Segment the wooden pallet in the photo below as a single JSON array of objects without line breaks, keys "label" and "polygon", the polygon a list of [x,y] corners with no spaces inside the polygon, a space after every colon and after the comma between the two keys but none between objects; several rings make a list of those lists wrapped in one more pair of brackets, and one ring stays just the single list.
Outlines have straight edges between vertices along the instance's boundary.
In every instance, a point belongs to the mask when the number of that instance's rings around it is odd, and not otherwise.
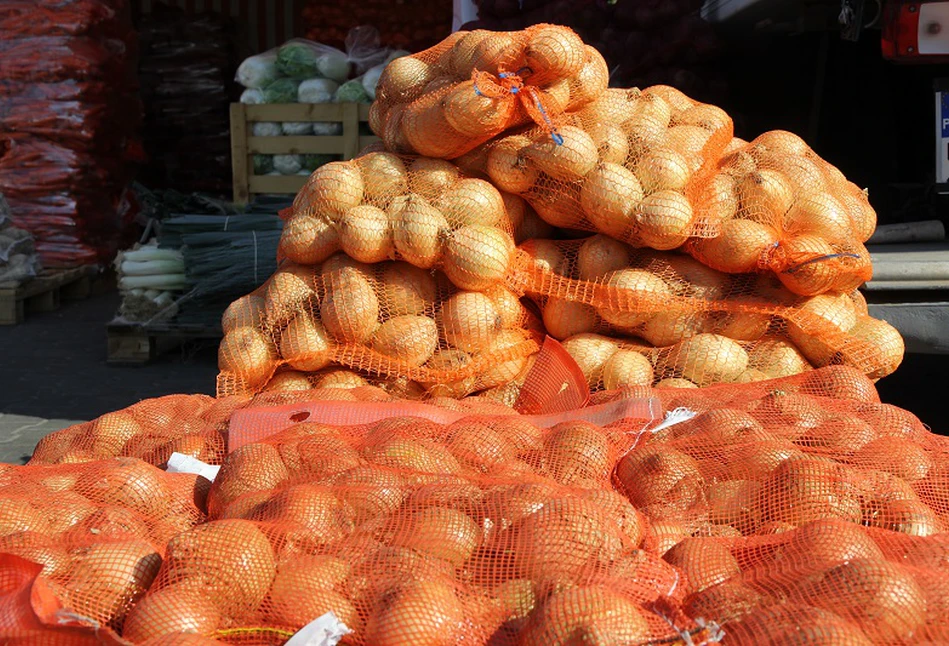
[{"label": "wooden pallet", "polygon": [[220,327],[189,324],[178,324],[174,322],[156,323],[146,325],[114,321],[106,325],[107,337],[107,363],[115,365],[145,365],[160,356],[189,342],[204,340],[218,340],[223,336]]},{"label": "wooden pallet", "polygon": [[[302,175],[280,176],[259,176],[254,174],[253,154],[338,154],[345,160],[352,159],[365,147],[379,140],[376,136],[360,136],[359,124],[368,121],[369,105],[353,103],[323,104],[272,104],[250,105],[234,103],[230,109],[231,151],[233,178],[233,201],[238,204],[246,204],[253,194],[297,194],[308,178]],[[342,124],[342,136],[323,136],[309,135],[260,137],[252,135],[252,125],[256,122],[337,122]]]},{"label": "wooden pallet", "polygon": [[44,269],[38,276],[19,282],[0,283],[0,325],[13,325],[22,323],[28,314],[39,312],[47,312],[57,310],[64,301],[79,300],[87,298],[92,294],[97,270],[93,265],[67,269]]}]

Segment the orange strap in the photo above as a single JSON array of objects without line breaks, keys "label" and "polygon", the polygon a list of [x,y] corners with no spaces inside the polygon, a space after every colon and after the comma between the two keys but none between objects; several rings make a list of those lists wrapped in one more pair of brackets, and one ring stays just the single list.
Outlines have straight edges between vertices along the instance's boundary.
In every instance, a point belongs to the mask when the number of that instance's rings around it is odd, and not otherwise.
[{"label": "orange strap", "polygon": [[555,142],[560,146],[563,142],[563,138],[557,131],[554,119],[557,115],[545,104],[545,100],[542,94],[536,86],[526,84],[522,75],[523,70],[530,72],[529,68],[525,68],[515,73],[502,71],[496,76],[488,72],[475,70],[471,73],[475,92],[480,95],[498,99],[513,95],[519,100],[525,111],[533,121],[551,135]]}]

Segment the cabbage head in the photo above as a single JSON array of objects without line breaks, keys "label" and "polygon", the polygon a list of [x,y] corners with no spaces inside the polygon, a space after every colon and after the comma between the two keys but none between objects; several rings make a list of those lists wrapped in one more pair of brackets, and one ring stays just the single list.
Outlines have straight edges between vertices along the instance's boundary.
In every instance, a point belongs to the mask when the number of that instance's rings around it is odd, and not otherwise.
[{"label": "cabbage head", "polygon": [[280,47],[276,60],[277,70],[285,76],[299,80],[303,80],[319,76],[318,57],[313,48],[305,43],[291,42]]}]

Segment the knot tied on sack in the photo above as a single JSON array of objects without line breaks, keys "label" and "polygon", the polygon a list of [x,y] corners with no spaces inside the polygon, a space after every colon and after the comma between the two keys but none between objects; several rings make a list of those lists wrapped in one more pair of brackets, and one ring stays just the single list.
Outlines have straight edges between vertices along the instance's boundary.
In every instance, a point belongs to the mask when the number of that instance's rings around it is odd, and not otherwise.
[{"label": "knot tied on sack", "polygon": [[472,72],[473,89],[476,95],[499,99],[508,96],[513,96],[519,99],[527,114],[535,123],[549,133],[554,142],[558,145],[562,145],[564,141],[557,129],[551,117],[551,111],[545,104],[543,97],[537,86],[527,85],[524,80],[534,72],[528,67],[524,67],[514,72],[508,72],[502,71],[496,76],[488,72],[476,70]]},{"label": "knot tied on sack", "polygon": [[782,245],[780,241],[776,241],[764,251],[759,262],[759,267],[781,273],[793,274],[807,266],[816,263],[841,258],[860,259],[859,253],[845,252],[807,256],[806,254],[791,254],[787,252],[786,247]]}]

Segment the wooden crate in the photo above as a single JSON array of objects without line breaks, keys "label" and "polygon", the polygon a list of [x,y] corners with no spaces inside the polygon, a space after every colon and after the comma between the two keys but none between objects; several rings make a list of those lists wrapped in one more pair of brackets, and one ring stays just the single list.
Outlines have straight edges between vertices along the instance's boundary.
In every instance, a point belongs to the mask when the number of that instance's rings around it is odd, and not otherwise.
[{"label": "wooden crate", "polygon": [[223,337],[219,326],[209,326],[190,324],[181,324],[174,321],[144,325],[119,321],[113,321],[106,325],[107,339],[107,363],[115,365],[145,365],[160,356],[187,343],[201,341],[216,341]]},{"label": "wooden crate", "polygon": [[[344,160],[353,159],[361,149],[379,140],[374,136],[359,136],[359,123],[368,121],[369,105],[350,103],[328,104],[277,104],[249,105],[234,103],[230,109],[234,203],[246,204],[254,194],[296,194],[306,182],[307,176],[258,176],[253,174],[253,154],[340,154]],[[252,135],[252,125],[256,122],[341,122],[344,134],[337,136],[320,136],[312,135],[257,137]]]},{"label": "wooden crate", "polygon": [[46,312],[57,310],[63,301],[85,299],[93,293],[94,280],[98,269],[92,265],[67,269],[45,269],[37,276],[23,281],[0,283],[0,325],[13,325],[21,323],[29,313]]}]

